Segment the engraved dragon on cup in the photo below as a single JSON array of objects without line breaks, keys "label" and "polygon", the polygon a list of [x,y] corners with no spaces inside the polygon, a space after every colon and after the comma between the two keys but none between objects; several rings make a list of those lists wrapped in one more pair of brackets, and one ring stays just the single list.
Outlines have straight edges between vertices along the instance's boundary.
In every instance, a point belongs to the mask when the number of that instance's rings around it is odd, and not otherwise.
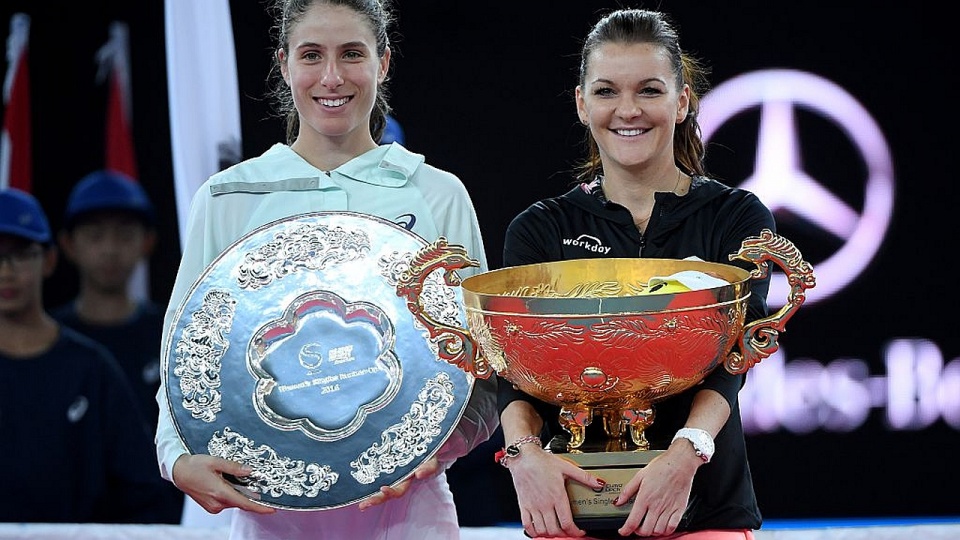
[{"label": "engraved dragon on cup", "polygon": [[805,290],[815,286],[816,282],[812,266],[802,259],[800,252],[793,243],[765,228],[758,236],[750,237],[744,240],[738,252],[729,256],[730,260],[738,259],[754,263],[758,267],[751,272],[752,278],[763,278],[767,276],[768,268],[765,261],[772,261],[783,270],[791,287],[786,303],[778,312],[771,316],[747,324],[744,328],[739,343],[740,352],[732,352],[725,361],[725,368],[733,374],[743,373],[778,350],[778,341],[779,333],[784,331],[786,323],[805,300]]},{"label": "engraved dragon on cup", "polygon": [[456,269],[479,266],[479,262],[469,257],[464,247],[449,244],[445,237],[440,237],[434,242],[420,249],[410,262],[410,267],[400,275],[396,288],[398,296],[405,298],[407,307],[416,319],[428,329],[432,338],[438,341],[440,358],[480,378],[488,378],[492,373],[488,361],[481,357],[475,344],[464,329],[436,321],[424,308],[420,297],[424,290],[424,283],[428,275],[437,270],[442,269],[445,283],[449,286],[459,286],[461,278],[455,273]]}]

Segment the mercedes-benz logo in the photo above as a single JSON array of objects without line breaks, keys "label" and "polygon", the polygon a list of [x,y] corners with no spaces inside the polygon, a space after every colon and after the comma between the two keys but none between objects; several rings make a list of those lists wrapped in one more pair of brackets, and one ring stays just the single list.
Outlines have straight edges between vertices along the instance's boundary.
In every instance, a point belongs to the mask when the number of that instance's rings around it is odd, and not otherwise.
[{"label": "mercedes-benz logo", "polygon": [[[811,261],[817,274],[817,287],[807,291],[807,302],[812,303],[829,297],[854,280],[868,265],[879,249],[891,219],[894,197],[894,181],[891,155],[882,133],[874,120],[858,101],[837,85],[813,74],[794,70],[767,70],[743,74],[723,83],[703,97],[700,120],[704,142],[708,141],[723,124],[745,111],[759,110],[759,131],[753,172],[739,186],[754,192],[773,212],[789,211],[820,230],[819,235],[831,235],[830,242],[842,241],[842,247],[823,261]],[[841,129],[861,156],[867,171],[863,197],[863,207],[859,212],[807,173],[801,159],[802,145],[810,143],[796,126],[795,113],[798,108],[808,109]],[[772,307],[782,307],[790,288],[783,273],[773,274],[768,299]]]}]

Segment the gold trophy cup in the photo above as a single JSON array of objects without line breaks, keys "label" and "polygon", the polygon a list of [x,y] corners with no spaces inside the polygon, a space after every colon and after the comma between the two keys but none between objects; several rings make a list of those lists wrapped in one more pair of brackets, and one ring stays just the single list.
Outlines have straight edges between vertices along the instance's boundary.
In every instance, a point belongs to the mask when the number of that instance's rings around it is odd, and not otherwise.
[{"label": "gold trophy cup", "polygon": [[[559,423],[570,436],[560,444],[551,443],[551,449],[608,481],[601,494],[572,481],[567,487],[576,524],[585,529],[607,529],[620,527],[632,505],[612,506],[622,486],[663,449],[651,449],[644,432],[654,422],[656,402],[696,385],[721,363],[731,374],[743,373],[778,349],[778,335],[805,299],[805,290],[815,285],[814,271],[791,242],[766,229],[758,236],[746,239],[738,252],[729,256],[756,264],[750,272],[737,266],[693,260],[625,258],[569,260],[512,267],[486,272],[461,281],[469,331],[435,321],[420,305],[419,296],[425,277],[437,269],[445,269],[448,284],[459,280],[453,270],[476,265],[459,246],[449,246],[443,238],[421,250],[397,285],[398,294],[407,299],[407,306],[440,345],[441,358],[483,379],[495,372],[527,394],[560,407]],[[751,278],[765,277],[769,260],[783,269],[791,287],[784,307],[768,317],[745,324]],[[701,289],[655,289],[651,282],[681,272],[696,272],[720,279],[717,286]],[[597,419],[602,422],[604,436],[596,440],[587,439],[586,428]]]}]

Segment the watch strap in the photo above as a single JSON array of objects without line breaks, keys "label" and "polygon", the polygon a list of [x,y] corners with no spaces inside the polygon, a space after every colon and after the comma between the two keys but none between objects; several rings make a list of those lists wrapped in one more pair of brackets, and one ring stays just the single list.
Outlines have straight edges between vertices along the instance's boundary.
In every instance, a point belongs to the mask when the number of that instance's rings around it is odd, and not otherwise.
[{"label": "watch strap", "polygon": [[712,458],[715,451],[715,446],[713,438],[710,433],[702,429],[685,427],[678,430],[671,442],[681,439],[685,439],[690,441],[697,455],[705,463],[709,463]]}]

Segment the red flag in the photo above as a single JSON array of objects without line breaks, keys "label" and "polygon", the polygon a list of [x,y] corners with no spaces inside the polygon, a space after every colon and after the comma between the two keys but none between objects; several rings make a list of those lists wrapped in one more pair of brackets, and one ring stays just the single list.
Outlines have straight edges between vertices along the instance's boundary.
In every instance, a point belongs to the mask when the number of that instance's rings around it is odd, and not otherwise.
[{"label": "red flag", "polygon": [[29,192],[32,186],[32,165],[29,72],[28,67],[28,47],[30,19],[28,15],[16,12],[11,18],[7,47],[8,69],[4,80],[3,95],[5,110],[2,137],[0,137],[0,188],[13,187]]},{"label": "red flag", "polygon": [[105,135],[105,167],[125,174],[134,179],[138,178],[137,166],[132,133],[130,95],[128,30],[126,24],[119,22],[113,22],[110,27],[110,40],[97,52],[98,72],[98,83],[108,79],[108,94]]},{"label": "red flag", "polygon": [[[102,83],[106,80],[108,84],[105,131],[105,168],[125,174],[135,181],[139,181],[132,131],[129,48],[128,28],[125,23],[115,21],[110,25],[108,42],[96,52],[98,67],[97,82]],[[134,298],[140,300],[149,299],[149,269],[147,260],[141,260],[128,285],[128,293]]]}]

